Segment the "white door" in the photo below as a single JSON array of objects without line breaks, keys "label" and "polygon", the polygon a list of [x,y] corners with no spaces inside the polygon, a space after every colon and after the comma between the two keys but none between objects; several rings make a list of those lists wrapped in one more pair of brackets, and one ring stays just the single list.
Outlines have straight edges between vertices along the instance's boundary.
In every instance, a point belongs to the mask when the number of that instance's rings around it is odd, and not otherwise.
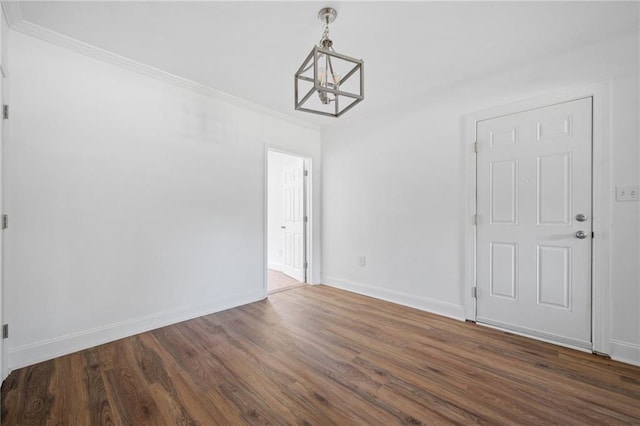
[{"label": "white door", "polygon": [[284,266],[282,272],[301,282],[305,282],[305,270],[304,265],[305,261],[304,230],[304,169],[303,162],[301,159],[299,166],[288,167],[283,170],[283,226],[282,224],[284,243]]},{"label": "white door", "polygon": [[592,97],[477,122],[477,147],[477,321],[581,347],[591,348],[591,297],[592,181],[591,162],[592,142]]}]

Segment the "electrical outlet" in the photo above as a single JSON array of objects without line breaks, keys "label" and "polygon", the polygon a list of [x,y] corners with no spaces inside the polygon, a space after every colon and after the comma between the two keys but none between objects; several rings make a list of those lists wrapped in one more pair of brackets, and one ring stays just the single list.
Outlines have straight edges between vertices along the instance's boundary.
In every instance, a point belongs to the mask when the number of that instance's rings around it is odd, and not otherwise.
[{"label": "electrical outlet", "polygon": [[616,186],[616,201],[636,201],[640,200],[640,186]]},{"label": "electrical outlet", "polygon": [[359,259],[359,265],[361,266],[365,266],[366,264],[366,260],[365,256],[360,256]]}]

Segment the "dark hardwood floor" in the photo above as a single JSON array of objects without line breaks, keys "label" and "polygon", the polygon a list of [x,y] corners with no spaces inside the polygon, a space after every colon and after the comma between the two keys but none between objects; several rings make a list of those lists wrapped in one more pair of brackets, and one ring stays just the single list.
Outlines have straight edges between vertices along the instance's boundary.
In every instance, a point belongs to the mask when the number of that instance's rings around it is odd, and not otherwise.
[{"label": "dark hardwood floor", "polygon": [[310,425],[477,424],[544,424],[579,425],[640,424],[640,368],[475,325],[461,322],[323,286],[307,286],[277,293],[262,301],[145,333],[12,372],[2,386],[2,425],[174,425],[301,424]]}]

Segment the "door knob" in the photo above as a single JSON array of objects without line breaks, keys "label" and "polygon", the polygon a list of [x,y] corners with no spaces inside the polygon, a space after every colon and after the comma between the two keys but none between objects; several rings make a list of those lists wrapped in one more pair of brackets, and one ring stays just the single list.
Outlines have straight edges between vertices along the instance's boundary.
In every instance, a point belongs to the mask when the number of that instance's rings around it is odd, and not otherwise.
[{"label": "door knob", "polygon": [[580,230],[576,232],[576,238],[580,239],[584,239],[588,236],[587,235],[584,231]]},{"label": "door knob", "polygon": [[577,214],[575,218],[577,222],[584,222],[588,219],[587,218],[584,214],[579,213],[581,214]]}]

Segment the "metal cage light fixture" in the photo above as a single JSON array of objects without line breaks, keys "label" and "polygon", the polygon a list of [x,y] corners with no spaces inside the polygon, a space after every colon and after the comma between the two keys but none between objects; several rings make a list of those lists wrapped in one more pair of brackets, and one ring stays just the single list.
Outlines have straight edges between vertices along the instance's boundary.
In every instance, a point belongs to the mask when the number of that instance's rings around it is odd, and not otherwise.
[{"label": "metal cage light fixture", "polygon": [[[336,52],[333,48],[333,42],[329,37],[329,24],[333,22],[337,16],[336,10],[332,8],[323,8],[318,12],[318,17],[323,23],[323,32],[319,43],[314,47],[295,74],[295,110],[335,117],[339,117],[352,108],[364,99],[364,86],[363,61]],[[300,94],[304,94],[301,99]]]}]

